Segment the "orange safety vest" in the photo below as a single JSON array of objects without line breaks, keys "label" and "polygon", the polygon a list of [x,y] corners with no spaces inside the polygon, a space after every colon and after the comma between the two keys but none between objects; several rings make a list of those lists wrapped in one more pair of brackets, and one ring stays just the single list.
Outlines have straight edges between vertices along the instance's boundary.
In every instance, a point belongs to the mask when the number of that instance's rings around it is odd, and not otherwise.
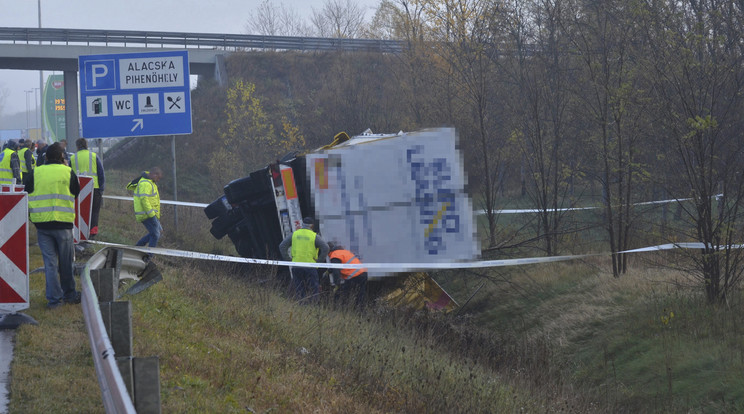
[{"label": "orange safety vest", "polygon": [[[347,250],[341,249],[330,252],[329,257],[332,259],[336,259],[340,260],[344,264],[361,264],[362,262],[351,252]],[[339,269],[343,279],[350,279],[355,277],[367,271],[367,268],[361,268],[357,269]]]}]

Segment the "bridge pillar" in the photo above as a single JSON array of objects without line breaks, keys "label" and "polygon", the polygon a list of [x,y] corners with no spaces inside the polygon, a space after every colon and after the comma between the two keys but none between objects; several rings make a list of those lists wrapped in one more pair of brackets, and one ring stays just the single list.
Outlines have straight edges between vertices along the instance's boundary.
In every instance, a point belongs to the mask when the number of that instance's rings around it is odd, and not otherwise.
[{"label": "bridge pillar", "polygon": [[80,137],[79,133],[78,86],[78,76],[77,71],[64,71],[63,80],[64,78],[65,108],[65,114],[67,149],[68,152],[74,152],[76,149],[74,142]]},{"label": "bridge pillar", "polygon": [[214,77],[220,87],[226,87],[228,83],[228,77],[225,60],[225,55],[220,54],[215,56],[215,62]]}]

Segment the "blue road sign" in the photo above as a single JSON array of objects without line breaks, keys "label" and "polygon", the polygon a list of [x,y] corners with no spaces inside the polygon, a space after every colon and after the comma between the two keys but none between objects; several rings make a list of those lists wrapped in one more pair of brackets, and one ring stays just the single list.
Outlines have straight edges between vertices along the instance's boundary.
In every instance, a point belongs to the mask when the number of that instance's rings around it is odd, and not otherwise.
[{"label": "blue road sign", "polygon": [[82,120],[82,137],[87,138],[192,134],[189,66],[188,51],[158,51],[160,52],[79,56],[79,72]]}]

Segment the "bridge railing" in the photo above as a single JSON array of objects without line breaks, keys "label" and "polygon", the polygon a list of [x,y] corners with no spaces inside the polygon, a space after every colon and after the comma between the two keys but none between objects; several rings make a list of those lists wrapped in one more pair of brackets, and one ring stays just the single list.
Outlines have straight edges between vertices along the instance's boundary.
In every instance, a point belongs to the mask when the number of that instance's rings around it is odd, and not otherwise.
[{"label": "bridge railing", "polygon": [[364,51],[390,53],[398,53],[404,49],[404,43],[392,40],[274,36],[234,34],[141,31],[77,29],[0,27],[0,43],[48,44],[53,45],[119,46],[132,47],[140,46],[149,47],[158,47],[213,48],[229,50],[259,49],[314,51]]}]

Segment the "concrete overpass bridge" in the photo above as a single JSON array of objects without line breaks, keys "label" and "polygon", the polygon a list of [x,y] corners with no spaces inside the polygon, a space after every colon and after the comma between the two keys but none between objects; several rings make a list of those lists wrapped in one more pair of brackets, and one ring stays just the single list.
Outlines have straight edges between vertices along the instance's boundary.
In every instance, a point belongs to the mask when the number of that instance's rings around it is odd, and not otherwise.
[{"label": "concrete overpass bridge", "polygon": [[66,108],[66,131],[68,140],[75,140],[79,135],[78,90],[78,56],[85,55],[132,53],[172,50],[188,50],[190,73],[201,77],[214,78],[223,86],[227,80],[224,62],[225,57],[234,51],[265,50],[331,51],[348,51],[382,53],[398,53],[404,49],[404,42],[370,39],[347,39],[203,33],[107,30],[0,27],[0,69],[37,70],[62,71],[64,75]]}]

